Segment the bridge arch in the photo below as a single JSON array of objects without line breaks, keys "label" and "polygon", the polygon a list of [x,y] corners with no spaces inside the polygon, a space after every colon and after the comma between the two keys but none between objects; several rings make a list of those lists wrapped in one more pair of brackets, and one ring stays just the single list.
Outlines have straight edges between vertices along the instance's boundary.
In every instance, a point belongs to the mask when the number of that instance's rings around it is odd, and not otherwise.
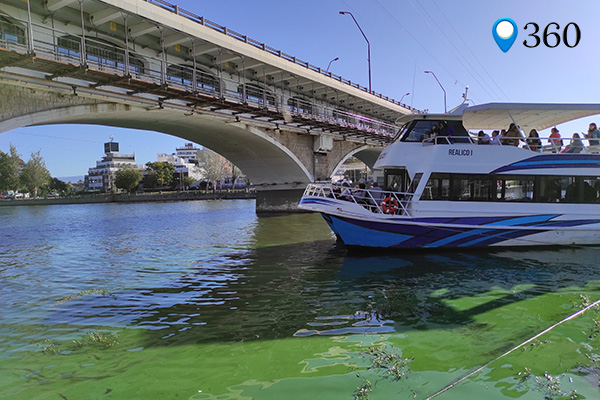
[{"label": "bridge arch", "polygon": [[374,165],[384,147],[377,147],[369,146],[365,145],[352,150],[344,155],[334,168],[332,171],[332,175],[349,159],[353,156],[365,164],[371,169],[373,169]]},{"label": "bridge arch", "polygon": [[249,126],[241,122],[224,123],[220,119],[184,113],[179,111],[165,109],[140,107],[111,102],[76,105],[29,113],[0,122],[0,133],[20,127],[59,124],[90,124],[159,132],[175,136],[199,144],[220,154],[240,168],[249,178],[259,190],[271,190],[301,188],[313,180],[313,176],[299,158],[288,148],[271,136],[264,130]]}]

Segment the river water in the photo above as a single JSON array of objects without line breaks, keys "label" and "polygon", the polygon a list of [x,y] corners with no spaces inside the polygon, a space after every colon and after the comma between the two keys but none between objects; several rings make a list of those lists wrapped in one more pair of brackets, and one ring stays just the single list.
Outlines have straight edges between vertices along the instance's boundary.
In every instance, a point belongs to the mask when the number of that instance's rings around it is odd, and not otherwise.
[{"label": "river water", "polygon": [[0,399],[333,399],[490,399],[599,398],[600,310],[593,308],[521,346],[517,346],[600,298],[600,248],[383,254],[351,254],[338,244],[320,215],[308,214],[256,217],[252,200],[230,200],[163,203],[9,207],[0,207]]}]

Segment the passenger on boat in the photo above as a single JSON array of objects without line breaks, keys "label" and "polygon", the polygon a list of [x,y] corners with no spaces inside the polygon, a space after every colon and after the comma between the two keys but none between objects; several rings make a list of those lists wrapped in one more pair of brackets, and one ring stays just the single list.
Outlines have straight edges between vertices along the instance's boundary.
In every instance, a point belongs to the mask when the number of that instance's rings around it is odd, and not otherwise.
[{"label": "passenger on boat", "polygon": [[478,144],[483,145],[491,144],[490,143],[490,138],[488,134],[487,134],[482,130],[481,129],[478,133]]},{"label": "passenger on boat", "polygon": [[437,136],[442,138],[441,141],[436,141],[437,144],[453,144],[454,142],[453,136],[454,137],[455,136],[455,132],[453,128],[448,125],[447,121],[440,121],[439,126],[439,132]]},{"label": "passenger on boat", "polygon": [[506,133],[507,133],[506,129],[502,129],[500,133],[499,138],[500,144],[504,145],[505,143],[503,139],[504,138],[506,137]]},{"label": "passenger on boat", "polygon": [[366,202],[366,186],[364,182],[360,182],[355,188],[352,192],[352,194],[358,204],[365,204]]},{"label": "passenger on boat", "polygon": [[539,152],[540,151],[542,147],[541,140],[539,139],[539,135],[536,129],[532,129],[529,134],[528,138],[527,139],[527,143],[530,149],[533,151]]},{"label": "passenger on boat", "polygon": [[351,200],[351,192],[349,183],[346,181],[345,180],[342,184],[342,186],[343,188],[341,193],[338,197],[339,199],[346,200]]},{"label": "passenger on boat", "polygon": [[383,191],[381,187],[379,187],[378,182],[374,181],[372,184],[370,191],[372,197],[376,204],[380,204],[383,199],[384,195]]},{"label": "passenger on boat", "polygon": [[560,151],[563,145],[563,142],[559,133],[559,130],[555,127],[551,129],[551,133],[549,137],[549,142],[552,147],[552,152],[555,153]]},{"label": "passenger on boat", "polygon": [[567,187],[565,195],[565,201],[571,203],[592,203],[596,202],[597,198],[597,191],[587,182],[579,177],[578,177]]},{"label": "passenger on boat", "polygon": [[512,123],[511,123],[508,130],[504,136],[503,134],[503,143],[517,147],[519,146],[519,138],[521,138],[522,137],[518,128],[516,124]]},{"label": "passenger on boat", "polygon": [[500,134],[499,130],[495,130],[492,132],[492,136],[490,140],[490,144],[495,145],[500,145],[500,138],[499,134]]},{"label": "passenger on boat", "polygon": [[434,138],[439,135],[439,127],[438,129],[437,125],[432,125],[430,132],[430,138],[434,139],[435,140]]},{"label": "passenger on boat", "polygon": [[563,153],[580,153],[583,149],[583,144],[578,133],[574,133],[571,140],[570,144],[561,152]]},{"label": "passenger on boat", "polygon": [[600,144],[600,141],[592,139],[600,139],[600,130],[598,130],[596,123],[590,123],[589,125],[588,132],[586,136],[589,140],[589,144],[592,145],[596,145]]}]

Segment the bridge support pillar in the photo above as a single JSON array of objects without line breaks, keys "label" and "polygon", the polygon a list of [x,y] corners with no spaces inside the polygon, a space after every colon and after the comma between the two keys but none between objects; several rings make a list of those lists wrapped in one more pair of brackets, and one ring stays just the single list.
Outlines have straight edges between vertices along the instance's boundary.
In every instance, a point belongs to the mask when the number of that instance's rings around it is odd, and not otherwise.
[{"label": "bridge support pillar", "polygon": [[305,188],[303,185],[296,188],[290,188],[269,190],[257,188],[256,197],[256,213],[279,213],[300,212],[302,211],[298,208],[298,204],[301,198]]}]

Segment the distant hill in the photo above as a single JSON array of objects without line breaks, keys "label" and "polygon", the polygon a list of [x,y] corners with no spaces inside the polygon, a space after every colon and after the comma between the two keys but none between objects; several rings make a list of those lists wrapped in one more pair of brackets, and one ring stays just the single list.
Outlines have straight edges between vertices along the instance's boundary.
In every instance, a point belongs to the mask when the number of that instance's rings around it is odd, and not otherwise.
[{"label": "distant hill", "polygon": [[56,178],[64,182],[76,183],[80,180],[82,181],[84,180],[84,176],[68,176],[64,177],[58,177]]}]

